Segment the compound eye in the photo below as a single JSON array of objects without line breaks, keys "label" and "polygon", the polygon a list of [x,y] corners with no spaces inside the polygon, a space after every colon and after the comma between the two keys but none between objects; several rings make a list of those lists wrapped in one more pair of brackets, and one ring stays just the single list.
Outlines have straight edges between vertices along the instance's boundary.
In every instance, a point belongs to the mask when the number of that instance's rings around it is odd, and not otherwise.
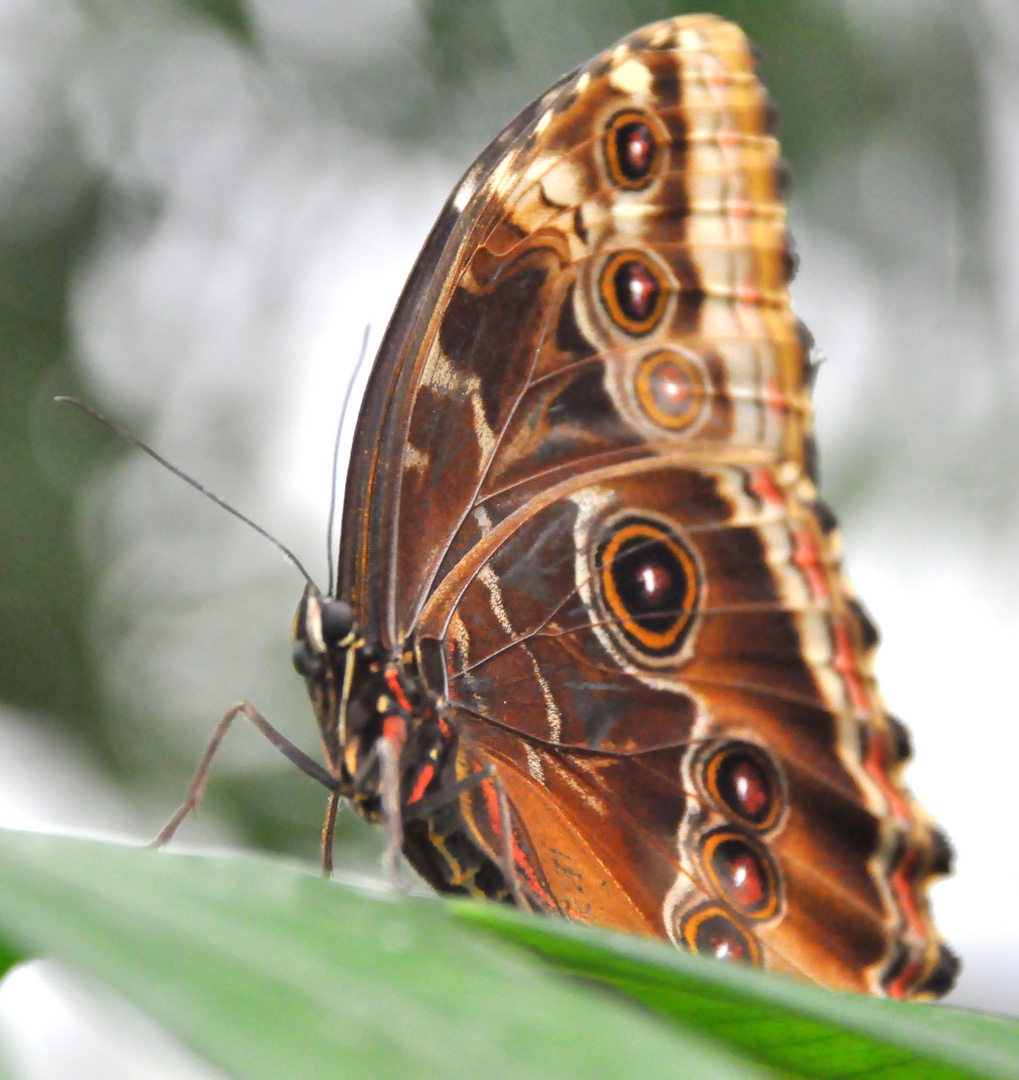
[{"label": "compound eye", "polygon": [[335,600],[324,601],[321,607],[321,627],[323,639],[328,646],[338,645],[351,634],[354,624],[354,617],[350,605],[343,601]]},{"label": "compound eye", "polygon": [[300,639],[293,642],[292,659],[295,670],[305,678],[314,678],[322,674],[325,668],[326,662],[325,656],[314,649],[307,639]]}]

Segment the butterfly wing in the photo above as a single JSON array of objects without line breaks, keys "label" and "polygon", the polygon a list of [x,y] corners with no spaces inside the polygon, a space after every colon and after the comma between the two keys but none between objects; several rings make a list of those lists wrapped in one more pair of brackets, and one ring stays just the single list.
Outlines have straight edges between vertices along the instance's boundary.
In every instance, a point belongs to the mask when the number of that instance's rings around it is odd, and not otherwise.
[{"label": "butterfly wing", "polygon": [[[665,936],[697,951],[756,962],[841,988],[901,996],[943,992],[955,968],[928,914],[925,885],[948,864],[947,845],[900,782],[905,746],[900,726],[886,715],[870,669],[876,635],[842,575],[837,531],[815,488],[808,337],[789,307],[783,175],[768,102],[743,33],[715,16],[692,16],[651,25],[563,80],[499,137],[454,194],[422,255],[386,338],[366,398],[348,488],[341,577],[361,622],[390,649],[412,641],[422,676],[458,732],[462,775],[492,764],[509,799],[518,879],[531,904],[590,921]],[[490,782],[464,794],[457,809],[475,842],[499,859],[501,816]]]}]

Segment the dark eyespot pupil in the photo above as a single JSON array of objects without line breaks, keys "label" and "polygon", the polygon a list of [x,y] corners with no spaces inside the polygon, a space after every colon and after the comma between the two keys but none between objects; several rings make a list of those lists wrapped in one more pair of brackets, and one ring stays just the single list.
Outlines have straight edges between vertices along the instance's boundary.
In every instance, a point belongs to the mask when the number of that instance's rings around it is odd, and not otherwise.
[{"label": "dark eyespot pupil", "polygon": [[661,290],[655,278],[644,264],[636,260],[626,260],[615,270],[613,283],[619,307],[627,318],[635,322],[643,322],[654,312]]},{"label": "dark eyespot pupil", "polygon": [[619,167],[626,178],[630,180],[640,180],[647,176],[653,164],[655,147],[654,140],[647,124],[640,121],[634,121],[620,126],[615,132],[617,157]]},{"label": "dark eyespot pupil", "polygon": [[652,563],[645,563],[638,571],[638,585],[642,589],[648,605],[653,605],[657,597],[664,594],[670,589],[671,579],[667,569],[663,566]]},{"label": "dark eyespot pupil", "polygon": [[752,843],[741,836],[728,835],[709,845],[711,868],[718,882],[719,887],[733,905],[750,915],[765,915],[775,903],[774,886],[775,877],[769,858]]},{"label": "dark eyespot pupil", "polygon": [[728,755],[719,767],[717,781],[719,794],[728,807],[737,815],[755,824],[765,821],[771,812],[773,793],[771,779],[762,765],[751,754],[738,752]]},{"label": "dark eyespot pupil", "polygon": [[344,639],[350,632],[353,626],[353,613],[350,605],[342,601],[331,600],[323,603],[321,610],[321,620],[322,634],[325,641],[330,644],[334,644]]},{"label": "dark eyespot pupil", "polygon": [[770,878],[759,856],[749,844],[737,838],[725,840],[717,845],[712,856],[712,863],[720,885],[731,901],[741,908],[751,912],[758,911],[768,905],[771,897]]},{"label": "dark eyespot pupil", "polygon": [[637,624],[656,633],[664,633],[674,625],[678,616],[682,614],[690,585],[684,568],[678,557],[666,543],[638,536],[625,541],[616,553],[611,569],[614,585],[626,610]]},{"label": "dark eyespot pupil", "polygon": [[752,951],[746,935],[730,920],[719,914],[705,919],[699,924],[696,931],[694,944],[697,954],[713,956],[717,959],[735,961],[749,961],[752,957]]}]

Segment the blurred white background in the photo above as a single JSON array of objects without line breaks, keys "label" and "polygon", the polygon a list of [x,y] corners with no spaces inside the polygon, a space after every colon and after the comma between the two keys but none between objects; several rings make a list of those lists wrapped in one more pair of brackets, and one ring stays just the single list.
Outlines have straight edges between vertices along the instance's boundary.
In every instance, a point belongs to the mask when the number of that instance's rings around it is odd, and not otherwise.
[{"label": "blurred white background", "polygon": [[[374,349],[418,248],[457,177],[498,129],[557,76],[645,20],[684,10],[680,5],[515,1],[470,4],[451,0],[254,0],[250,3],[0,0],[0,337],[6,344],[7,443],[12,467],[4,516],[29,523],[1,534],[5,639],[16,654],[0,696],[0,825],[152,835],[174,806],[216,720],[239,697],[250,697],[294,740],[314,751],[311,715],[289,661],[289,622],[302,582],[267,544],[152,465],[47,402],[52,393],[76,390],[273,532],[323,580],[331,449],[343,393],[369,321]],[[802,259],[795,304],[827,355],[816,390],[825,493],[842,519],[850,576],[884,633],[878,668],[887,701],[915,736],[910,783],[956,843],[957,875],[934,892],[939,924],[965,962],[953,1003],[1019,1013],[1019,864],[1007,856],[1019,728],[1012,683],[1019,636],[1019,14],[1013,0],[791,0],[762,7],[726,3],[760,42],[794,170],[793,227]],[[21,1077],[212,1076],[170,1040],[81,980],[30,964],[0,984],[0,1029]],[[187,843],[247,843],[312,855],[317,839],[318,795],[285,773],[256,735],[237,731],[215,775],[206,814],[182,834]],[[350,860],[372,865],[374,840],[348,826]],[[37,579],[27,592],[25,560],[35,555]],[[48,497],[49,518],[24,509]]]}]

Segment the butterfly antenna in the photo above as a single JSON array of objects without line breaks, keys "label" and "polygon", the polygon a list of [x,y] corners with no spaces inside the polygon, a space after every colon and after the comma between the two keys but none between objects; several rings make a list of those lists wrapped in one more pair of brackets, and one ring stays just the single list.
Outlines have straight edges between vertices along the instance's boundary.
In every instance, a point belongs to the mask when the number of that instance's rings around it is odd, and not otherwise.
[{"label": "butterfly antenna", "polygon": [[337,501],[338,461],[343,432],[346,426],[346,417],[353,390],[366,360],[371,327],[370,323],[365,326],[359,357],[347,385],[337,427],[332,464],[331,488],[327,532],[328,597],[334,596],[334,586],[338,584],[335,578],[333,556],[333,539]]},{"label": "butterfly antenna", "polygon": [[66,396],[57,396],[54,400],[59,403],[70,404],[99,422],[148,455],[170,472],[239,520],[243,522],[271,543],[299,572],[309,584],[313,584],[312,579],[296,555],[288,548],[255,522],[226,502],[190,476],[164,458],[133,433],[89,406],[74,398]]}]

